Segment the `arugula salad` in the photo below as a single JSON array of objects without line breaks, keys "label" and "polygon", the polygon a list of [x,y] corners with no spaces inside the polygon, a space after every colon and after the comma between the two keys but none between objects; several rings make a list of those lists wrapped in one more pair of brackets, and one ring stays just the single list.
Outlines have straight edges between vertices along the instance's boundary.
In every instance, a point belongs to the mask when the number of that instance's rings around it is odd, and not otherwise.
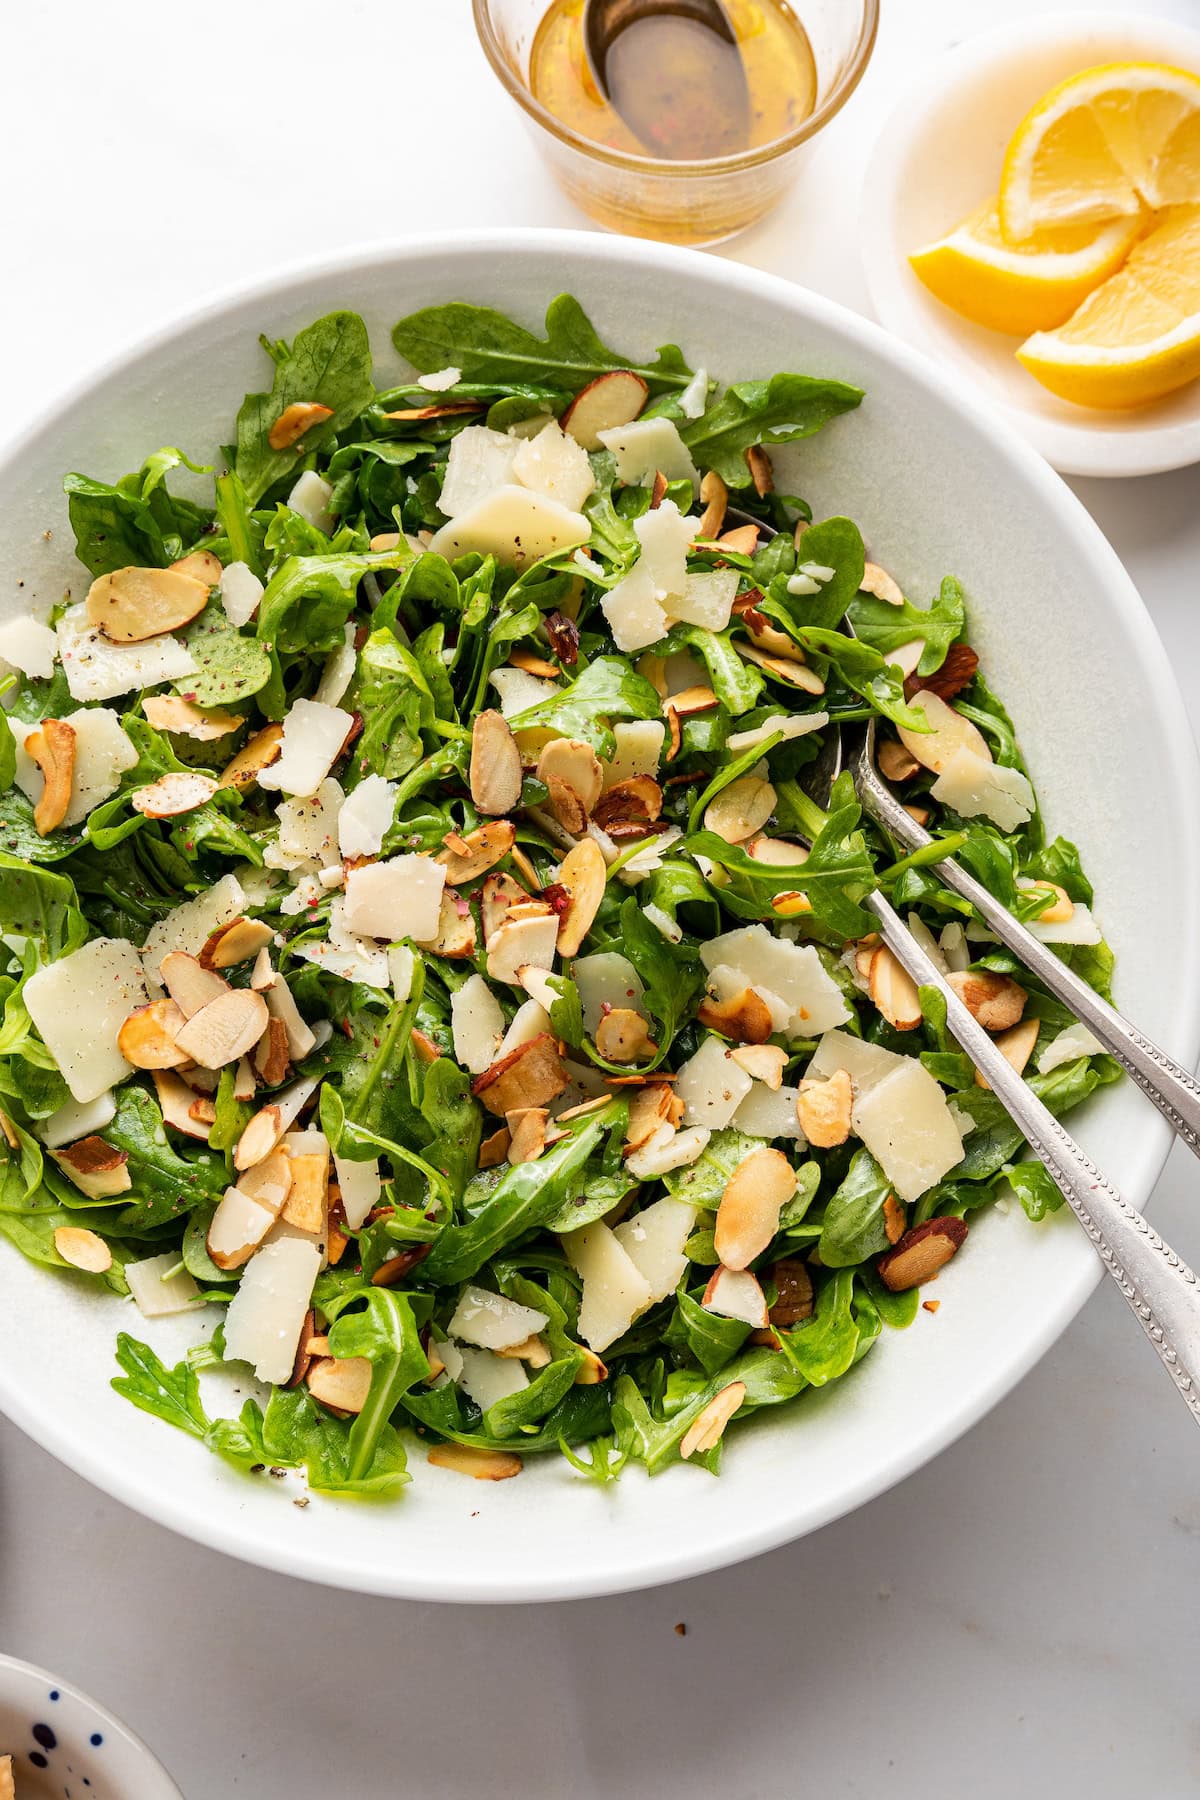
[{"label": "arugula salad", "polygon": [[[845,1376],[884,1332],[913,1322],[925,1284],[961,1250],[976,1210],[1014,1195],[1034,1220],[1059,1204],[1056,1188],[947,1032],[937,993],[917,990],[875,935],[861,897],[878,884],[1042,1099],[1061,1114],[1117,1072],[1088,1035],[938,882],[932,864],[951,852],[1103,992],[1112,968],[1075,848],[1046,838],[1009,718],[977,667],[961,586],[948,576],[930,605],[910,602],[844,516],[814,520],[803,498],[778,488],[770,455],[859,407],[857,388],[796,372],[722,386],[670,344],[639,364],[603,344],[576,300],[551,304],[543,337],[485,307],[451,302],[400,320],[392,339],[412,374],[380,390],[363,321],[340,311],[265,349],[270,374],[209,468],[168,447],[119,480],[73,472],[64,483],[83,578],[49,620],[0,626],[7,730],[0,729],[1,1234],[32,1260],[127,1298],[131,1321],[207,1309],[191,1354],[170,1368],[135,1329],[118,1336],[116,1390],[246,1470],[303,1468],[312,1488],[348,1495],[399,1491],[416,1441],[435,1466],[501,1480],[545,1452],[601,1483],[630,1463],[719,1467],[727,1426]],[[849,776],[815,779],[837,731],[876,717],[881,770],[935,837],[932,852],[900,857],[860,811]],[[263,1384],[234,1417],[212,1416],[199,1376],[226,1367]]]}]

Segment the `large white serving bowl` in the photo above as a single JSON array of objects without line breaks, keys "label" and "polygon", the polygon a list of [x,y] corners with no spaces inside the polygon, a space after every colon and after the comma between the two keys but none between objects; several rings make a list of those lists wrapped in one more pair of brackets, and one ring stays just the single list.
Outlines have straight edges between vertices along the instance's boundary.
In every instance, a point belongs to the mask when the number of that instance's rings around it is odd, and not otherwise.
[{"label": "large white serving bowl", "polygon": [[[874,553],[914,596],[930,596],[946,571],[960,576],[971,600],[971,633],[989,677],[1010,705],[1036,776],[1050,828],[1077,839],[1098,887],[1098,912],[1119,954],[1118,998],[1146,1029],[1191,1067],[1200,1044],[1196,755],[1173,674],[1136,590],[1091,519],[1047,464],[945,373],[848,311],[775,278],[698,254],[597,235],[506,230],[421,239],[328,260],[214,304],[118,358],[1,458],[0,591],[8,608],[45,607],[80,583],[59,483],[65,469],[117,477],[162,443],[208,459],[228,437],[238,401],[267,378],[258,332],[287,336],[326,310],[349,305],[366,315],[383,374],[394,369],[388,330],[412,308],[457,297],[495,305],[536,327],[551,296],[573,290],[607,340],[641,357],[668,339],[727,380],[792,369],[845,378],[866,388],[863,406],[776,461],[781,488],[808,496],[817,517],[843,511],[860,521]],[[639,1588],[733,1562],[809,1532],[885,1490],[957,1438],[1027,1372],[1073,1317],[1099,1278],[1100,1265],[1069,1214],[1034,1228],[1016,1208],[975,1222],[967,1249],[939,1282],[940,1310],[881,1342],[850,1378],[732,1434],[721,1479],[679,1467],[650,1482],[637,1470],[601,1492],[556,1459],[532,1459],[519,1479],[493,1485],[430,1467],[414,1442],[412,1484],[398,1504],[343,1503],[316,1496],[301,1509],[299,1478],[246,1478],[110,1392],[115,1331],[130,1328],[171,1359],[199,1335],[196,1316],[145,1325],[129,1303],[102,1300],[32,1266],[1,1240],[0,1406],[40,1442],[90,1480],[155,1520],[254,1563],[347,1588],[444,1601],[533,1601]],[[1090,1151],[1138,1205],[1146,1201],[1167,1152],[1168,1128],[1128,1084],[1108,1089],[1072,1120]],[[1128,1355],[1149,1354],[1130,1325]]]}]

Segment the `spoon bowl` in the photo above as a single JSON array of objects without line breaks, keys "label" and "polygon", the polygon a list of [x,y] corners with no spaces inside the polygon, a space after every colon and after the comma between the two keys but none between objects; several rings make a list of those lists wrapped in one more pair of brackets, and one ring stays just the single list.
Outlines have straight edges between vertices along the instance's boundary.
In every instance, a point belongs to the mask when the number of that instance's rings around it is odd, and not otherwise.
[{"label": "spoon bowl", "polygon": [[596,87],[651,154],[667,161],[701,160],[742,150],[749,144],[751,120],[749,88],[735,30],[721,0],[586,0],[583,24],[585,52]]}]

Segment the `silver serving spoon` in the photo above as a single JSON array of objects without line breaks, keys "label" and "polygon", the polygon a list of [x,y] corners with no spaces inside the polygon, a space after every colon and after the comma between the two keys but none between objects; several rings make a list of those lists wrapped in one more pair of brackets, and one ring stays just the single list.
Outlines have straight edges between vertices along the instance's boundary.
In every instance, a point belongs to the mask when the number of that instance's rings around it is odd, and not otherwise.
[{"label": "silver serving spoon", "polygon": [[750,95],[736,34],[722,0],[586,0],[583,23],[585,49],[591,74],[601,93],[651,153],[666,160],[689,161],[730,154],[748,147],[751,121]]}]

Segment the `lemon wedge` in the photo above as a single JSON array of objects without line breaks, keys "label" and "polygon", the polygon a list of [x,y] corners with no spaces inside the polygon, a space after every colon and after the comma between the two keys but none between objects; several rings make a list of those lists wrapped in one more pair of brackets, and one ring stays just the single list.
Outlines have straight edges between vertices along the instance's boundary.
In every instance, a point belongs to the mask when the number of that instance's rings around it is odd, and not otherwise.
[{"label": "lemon wedge", "polygon": [[1141,222],[1138,216],[1044,232],[1017,246],[1008,245],[1001,231],[995,199],[977,209],[946,237],[910,255],[913,272],[940,301],[973,322],[998,331],[1024,335],[1064,324],[1084,298],[1119,267],[1139,236]]},{"label": "lemon wedge", "polygon": [[1200,375],[1200,205],[1168,208],[1157,225],[1132,251],[1123,268],[1097,288],[1060,329],[1035,333],[1017,350],[1019,361],[1050,391],[1078,404],[1098,408],[1126,408],[1157,399]]},{"label": "lemon wedge", "polygon": [[1091,68],[1061,83],[1040,100],[1018,127],[1006,151],[999,196],[999,217],[1004,236],[1012,243],[1024,242],[1041,229],[1136,216],[1143,203],[1153,209],[1200,201],[1200,77],[1187,71],[1151,62],[1125,62]]}]

